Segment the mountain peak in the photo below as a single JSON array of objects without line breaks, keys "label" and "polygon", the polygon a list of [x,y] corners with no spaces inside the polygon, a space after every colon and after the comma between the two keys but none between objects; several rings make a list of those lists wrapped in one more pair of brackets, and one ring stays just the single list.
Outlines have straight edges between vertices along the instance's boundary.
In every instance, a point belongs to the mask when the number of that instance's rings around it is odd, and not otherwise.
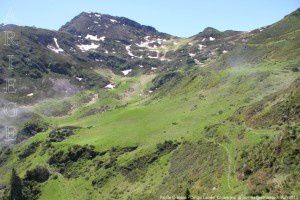
[{"label": "mountain peak", "polygon": [[206,27],[202,32],[202,33],[207,34],[215,33],[219,33],[220,31],[212,27]]},{"label": "mountain peak", "polygon": [[92,35],[98,35],[102,37],[104,36],[111,39],[123,41],[134,41],[138,37],[142,37],[158,35],[164,37],[170,36],[159,32],[154,28],[150,26],[146,26],[139,24],[139,23],[124,17],[120,17],[97,13],[91,12],[90,13],[86,12],[82,12],[77,16],[60,28],[60,31],[66,32],[83,37],[89,34]]},{"label": "mountain peak", "polygon": [[226,37],[234,35],[241,33],[241,31],[228,30],[224,31],[223,32],[216,29],[212,27],[206,27],[203,31],[194,36],[195,37],[199,39],[200,38],[207,38],[211,37],[215,38]]},{"label": "mountain peak", "polygon": [[214,28],[210,27],[206,27],[204,30],[196,35],[197,39],[198,37],[205,38],[212,37],[216,38],[221,36],[221,32],[218,30]]}]

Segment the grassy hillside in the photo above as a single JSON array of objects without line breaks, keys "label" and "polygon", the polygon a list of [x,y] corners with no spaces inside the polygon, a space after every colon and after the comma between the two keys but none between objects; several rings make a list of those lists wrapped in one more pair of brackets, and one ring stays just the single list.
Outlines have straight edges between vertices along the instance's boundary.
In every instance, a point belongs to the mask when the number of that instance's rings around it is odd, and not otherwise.
[{"label": "grassy hillside", "polygon": [[[299,16],[297,12],[251,37],[246,44],[236,44],[233,50],[207,62],[204,66],[183,66],[179,69],[173,68],[166,72],[157,74],[153,72],[133,77],[122,77],[106,71],[116,86],[114,90],[92,89],[64,99],[53,99],[34,105],[30,110],[41,115],[48,128],[11,148],[5,146],[0,153],[0,184],[6,186],[3,192],[3,196],[8,193],[12,167],[23,180],[23,191],[29,199],[156,199],[165,196],[184,196],[187,187],[193,196],[267,196],[300,195],[299,180],[299,108],[299,86],[300,42]],[[293,28],[282,24],[291,23]]]}]

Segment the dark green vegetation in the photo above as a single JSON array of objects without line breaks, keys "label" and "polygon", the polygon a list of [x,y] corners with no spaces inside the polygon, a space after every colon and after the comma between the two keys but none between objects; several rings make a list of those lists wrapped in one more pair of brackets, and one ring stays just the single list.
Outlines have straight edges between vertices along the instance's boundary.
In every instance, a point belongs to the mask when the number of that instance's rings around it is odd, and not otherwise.
[{"label": "dark green vegetation", "polygon": [[16,137],[16,141],[17,143],[22,142],[22,141],[27,139],[37,134],[38,133],[46,131],[48,128],[48,124],[41,120],[37,117],[32,117],[30,120],[25,123],[19,131]]},{"label": "dark green vegetation", "polygon": [[11,180],[10,191],[9,195],[9,199],[14,200],[12,199],[20,200],[24,198],[23,195],[23,191],[22,191],[23,189],[22,182],[21,180],[16,173],[15,169],[12,170]]},{"label": "dark green vegetation", "polygon": [[[43,70],[27,66],[28,73],[36,73],[22,78],[21,66],[15,63],[16,69],[15,73],[29,88],[41,81],[50,85],[39,85],[38,95],[26,96],[27,92],[3,96],[8,101],[26,102],[25,110],[31,120],[21,124],[15,145],[2,147],[0,153],[0,193],[3,198],[40,199],[156,199],[169,196],[191,199],[195,196],[275,196],[299,196],[300,167],[300,130],[299,126],[300,106],[300,78],[299,74],[300,58],[300,9],[275,24],[249,32],[227,31],[223,32],[210,28],[190,38],[185,39],[173,37],[159,32],[152,28],[140,25],[127,19],[92,13],[83,13],[61,28],[59,32],[36,29],[25,27],[16,27],[32,47],[34,58],[45,62]],[[53,37],[57,37],[60,46],[65,51],[56,53],[46,48],[49,44],[53,46]],[[101,45],[95,49],[81,51],[77,44],[91,45],[92,42]],[[110,82],[115,88],[110,90],[103,87]],[[126,75],[121,74],[124,69],[133,69]],[[58,93],[67,89],[72,90],[67,94]],[[5,25],[2,29],[13,28]],[[42,96],[49,91],[49,95]]]},{"label": "dark green vegetation", "polygon": [[289,195],[290,191],[300,180],[298,175],[299,171],[300,154],[299,150],[300,142],[299,129],[288,127],[283,132],[274,138],[273,137],[262,141],[254,147],[242,151],[240,158],[240,173],[239,177],[243,180],[246,180],[249,186],[249,193],[254,196],[261,195],[268,193],[272,193],[277,196],[284,195]]}]

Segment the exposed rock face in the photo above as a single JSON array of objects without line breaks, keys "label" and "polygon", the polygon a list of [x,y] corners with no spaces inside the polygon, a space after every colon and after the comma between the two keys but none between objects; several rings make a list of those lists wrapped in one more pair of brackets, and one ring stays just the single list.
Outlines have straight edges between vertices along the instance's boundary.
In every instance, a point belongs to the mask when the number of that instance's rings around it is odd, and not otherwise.
[{"label": "exposed rock face", "polygon": [[166,34],[158,32],[155,28],[149,26],[145,26],[138,23],[134,21],[124,17],[116,17],[108,15],[96,13],[89,13],[83,12],[72,20],[61,27],[60,31],[65,31],[78,36],[85,37],[89,34],[94,35],[104,36],[109,39],[113,40],[117,40],[129,43],[140,42],[143,38],[147,36],[156,37],[161,37],[166,38],[171,36]]}]

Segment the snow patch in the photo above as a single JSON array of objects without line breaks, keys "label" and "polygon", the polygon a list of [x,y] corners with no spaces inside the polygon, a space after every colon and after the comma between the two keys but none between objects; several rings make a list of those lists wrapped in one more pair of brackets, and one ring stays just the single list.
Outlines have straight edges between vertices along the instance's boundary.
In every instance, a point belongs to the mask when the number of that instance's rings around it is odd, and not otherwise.
[{"label": "snow patch", "polygon": [[119,21],[112,19],[109,20],[113,23],[117,23]]},{"label": "snow patch", "polygon": [[89,45],[83,45],[85,44],[77,45],[77,47],[83,52],[88,51],[93,49],[97,49],[100,45],[99,45],[92,43]]},{"label": "snow patch", "polygon": [[[159,51],[157,50],[158,46],[157,44],[159,44],[160,47],[163,43],[163,42],[167,42],[167,40],[165,39],[157,38],[151,39],[151,36],[145,36],[144,39],[144,41],[141,41],[140,44],[136,43],[137,46],[142,48],[146,48],[153,51],[154,52],[158,53],[157,54],[156,56],[148,56],[148,58],[157,59],[159,59]],[[141,50],[139,51],[144,51],[142,50]],[[165,59],[164,57],[163,59]]]},{"label": "snow patch", "polygon": [[200,44],[199,45],[199,50],[201,50],[207,46]]},{"label": "snow patch", "polygon": [[156,52],[157,55],[155,56],[148,56],[148,58],[155,59],[159,59],[159,51],[154,51],[152,52]]},{"label": "snow patch", "polygon": [[196,56],[196,54],[190,53],[189,52],[189,56],[192,58]]},{"label": "snow patch", "polygon": [[84,78],[77,77],[75,78],[79,81],[82,81],[83,79]]},{"label": "snow patch", "polygon": [[202,65],[203,63],[196,59],[194,59],[194,62],[198,65]]},{"label": "snow patch", "polygon": [[34,96],[33,95],[35,94],[31,93],[26,95],[28,97]]},{"label": "snow patch", "polygon": [[55,47],[54,47],[50,45],[47,46],[47,48],[55,52],[56,53],[64,52],[64,50],[60,48],[60,47],[57,41],[57,38],[54,38]]},{"label": "snow patch", "polygon": [[98,37],[97,35],[95,36],[88,34],[86,34],[88,35],[84,38],[87,39],[95,41],[104,41],[105,40],[105,36],[103,36],[99,38]]},{"label": "snow patch", "polygon": [[130,69],[126,70],[122,71],[122,72],[125,76],[129,74],[132,70],[133,69]]},{"label": "snow patch", "polygon": [[157,43],[160,45],[165,41],[166,40],[164,40],[160,38],[155,38],[151,40],[150,41],[150,36],[148,36],[144,37],[144,39],[146,41],[141,41],[141,43],[140,44],[136,44],[137,46],[146,48],[151,49],[156,49],[157,47],[157,45],[150,46],[150,44]]},{"label": "snow patch", "polygon": [[162,44],[162,41],[164,41],[160,38],[158,38],[157,41],[158,44]]},{"label": "snow patch", "polygon": [[114,89],[115,87],[115,85],[111,83],[107,85],[104,87],[107,89]]},{"label": "snow patch", "polygon": [[214,41],[216,39],[212,37],[209,37],[209,38],[210,41]]},{"label": "snow patch", "polygon": [[223,50],[222,54],[223,53],[224,54],[228,52],[229,51]]},{"label": "snow patch", "polygon": [[133,57],[137,57],[131,52],[131,45],[129,45],[125,46],[125,47],[129,56]]}]

